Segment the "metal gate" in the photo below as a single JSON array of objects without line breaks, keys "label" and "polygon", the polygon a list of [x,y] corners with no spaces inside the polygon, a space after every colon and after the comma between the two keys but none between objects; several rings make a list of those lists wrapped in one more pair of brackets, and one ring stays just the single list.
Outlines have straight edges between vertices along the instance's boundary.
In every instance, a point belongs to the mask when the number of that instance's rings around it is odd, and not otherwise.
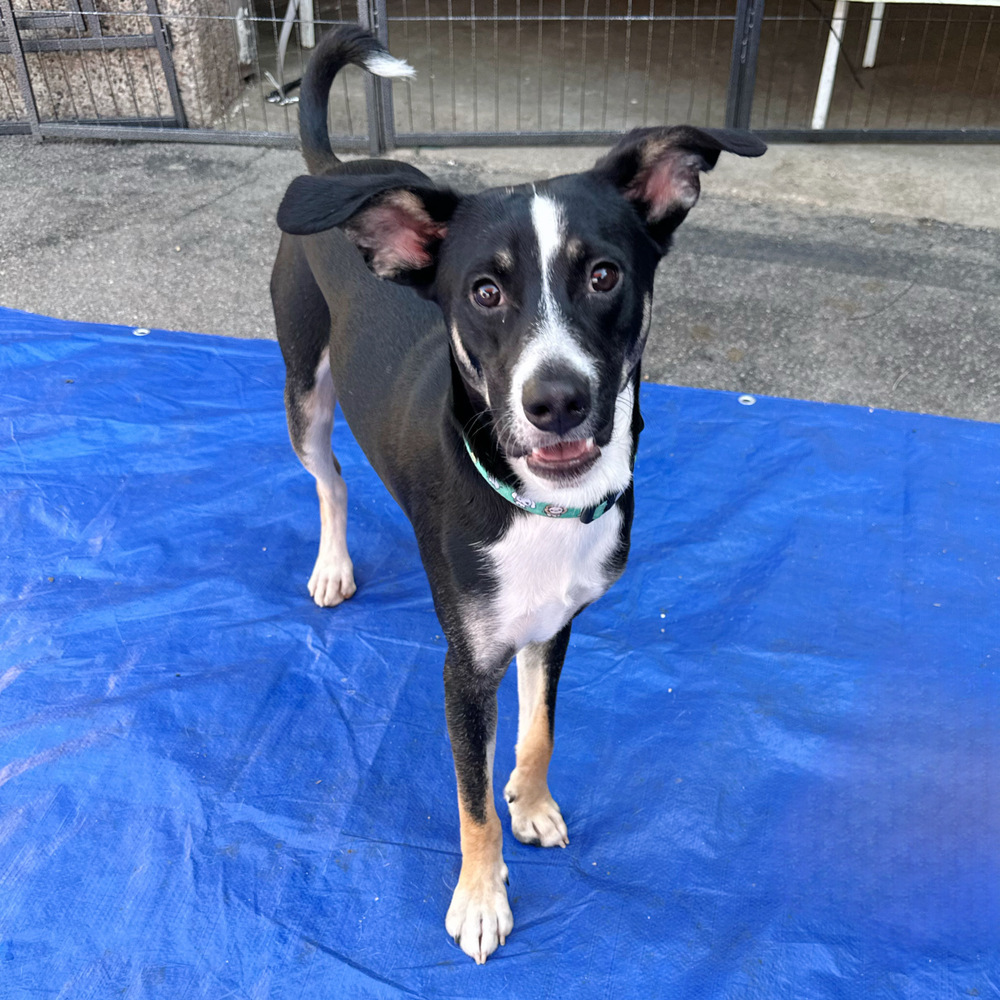
[{"label": "metal gate", "polygon": [[[136,127],[185,128],[187,121],[176,83],[168,31],[155,0],[146,0],[145,14],[119,18],[113,27],[106,12],[81,8],[79,0],[60,0],[44,8],[14,9],[11,0],[0,0],[0,57],[9,57],[8,73],[0,72],[0,96],[6,96],[10,117],[0,123],[0,132],[31,132],[40,136],[66,134],[70,123],[59,119],[70,118],[73,126],[85,129],[103,124],[119,123]],[[121,72],[128,77],[128,88],[109,86],[108,81]]]},{"label": "metal gate", "polygon": [[375,80],[351,67],[339,78],[330,102],[331,133],[338,148],[384,150],[395,146],[605,143],[633,126],[670,122],[752,128],[771,140],[928,141],[1000,141],[1000,0],[962,0],[958,3],[820,0],[0,0],[0,132],[30,132],[36,135],[296,145],[295,86],[317,33],[347,21],[363,23],[418,70],[415,82]]}]

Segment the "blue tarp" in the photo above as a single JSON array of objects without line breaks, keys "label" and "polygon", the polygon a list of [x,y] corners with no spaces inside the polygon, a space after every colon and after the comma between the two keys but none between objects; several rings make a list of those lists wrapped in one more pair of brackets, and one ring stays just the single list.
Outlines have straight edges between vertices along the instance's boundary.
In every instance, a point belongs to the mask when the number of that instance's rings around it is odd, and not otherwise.
[{"label": "blue tarp", "polygon": [[[305,589],[320,530],[314,488],[286,441],[280,353],[274,343],[77,324],[0,310],[0,555],[0,998],[583,998],[1000,998],[1000,632],[1000,426],[857,408],[646,385],[632,560],[622,581],[577,620],[560,692],[551,783],[571,830],[568,849],[541,851],[505,837],[515,932],[481,969],[448,939],[442,923],[459,867],[454,779],[443,715],[443,643],[410,529],[340,423],[334,438],[350,491],[349,537],[360,589],[354,599],[333,611],[315,608]],[[497,782],[513,767],[517,688],[512,671],[501,689]]]}]

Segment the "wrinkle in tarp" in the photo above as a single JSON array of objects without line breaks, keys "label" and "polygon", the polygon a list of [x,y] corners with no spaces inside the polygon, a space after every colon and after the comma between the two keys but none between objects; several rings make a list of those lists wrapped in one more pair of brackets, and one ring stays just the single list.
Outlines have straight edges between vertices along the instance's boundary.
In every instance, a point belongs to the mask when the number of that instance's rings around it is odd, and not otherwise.
[{"label": "wrinkle in tarp", "polygon": [[[505,838],[515,932],[481,969],[449,941],[442,922],[459,869],[456,792],[443,712],[443,642],[410,528],[338,420],[334,443],[349,486],[349,540],[360,590],[339,609],[316,609],[305,590],[320,531],[313,483],[293,457],[284,427],[281,360],[276,344],[71,323],[0,309],[0,997],[130,998],[665,997],[778,999],[1000,997],[1000,736],[997,668],[1000,663],[1000,426],[761,397],[748,406],[732,394],[645,385],[632,558],[622,581],[577,619],[560,691],[551,785],[570,826],[569,848],[545,851]],[[501,689],[496,781],[501,788],[513,764],[517,688],[511,675]]]}]

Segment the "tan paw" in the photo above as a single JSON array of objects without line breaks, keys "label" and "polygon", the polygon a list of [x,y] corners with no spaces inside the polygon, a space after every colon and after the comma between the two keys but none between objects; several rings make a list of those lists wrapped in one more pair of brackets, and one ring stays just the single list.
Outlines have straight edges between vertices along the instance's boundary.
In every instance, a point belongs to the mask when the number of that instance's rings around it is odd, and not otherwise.
[{"label": "tan paw", "polygon": [[565,847],[569,844],[567,827],[558,806],[545,785],[538,789],[524,788],[517,779],[516,769],[503,793],[510,809],[512,833],[522,843],[545,847]]}]

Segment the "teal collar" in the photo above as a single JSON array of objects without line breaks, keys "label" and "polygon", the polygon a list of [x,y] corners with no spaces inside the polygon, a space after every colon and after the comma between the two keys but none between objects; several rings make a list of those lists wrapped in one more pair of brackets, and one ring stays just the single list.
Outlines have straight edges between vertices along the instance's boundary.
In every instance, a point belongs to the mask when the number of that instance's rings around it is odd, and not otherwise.
[{"label": "teal collar", "polygon": [[462,437],[467,451],[475,467],[493,490],[509,502],[522,509],[535,514],[555,519],[573,518],[588,523],[600,517],[615,505],[624,493],[624,489],[615,494],[610,494],[597,505],[583,508],[569,507],[559,504],[533,501],[515,491],[512,487],[498,479],[487,471],[473,451],[467,436],[463,433]]}]

